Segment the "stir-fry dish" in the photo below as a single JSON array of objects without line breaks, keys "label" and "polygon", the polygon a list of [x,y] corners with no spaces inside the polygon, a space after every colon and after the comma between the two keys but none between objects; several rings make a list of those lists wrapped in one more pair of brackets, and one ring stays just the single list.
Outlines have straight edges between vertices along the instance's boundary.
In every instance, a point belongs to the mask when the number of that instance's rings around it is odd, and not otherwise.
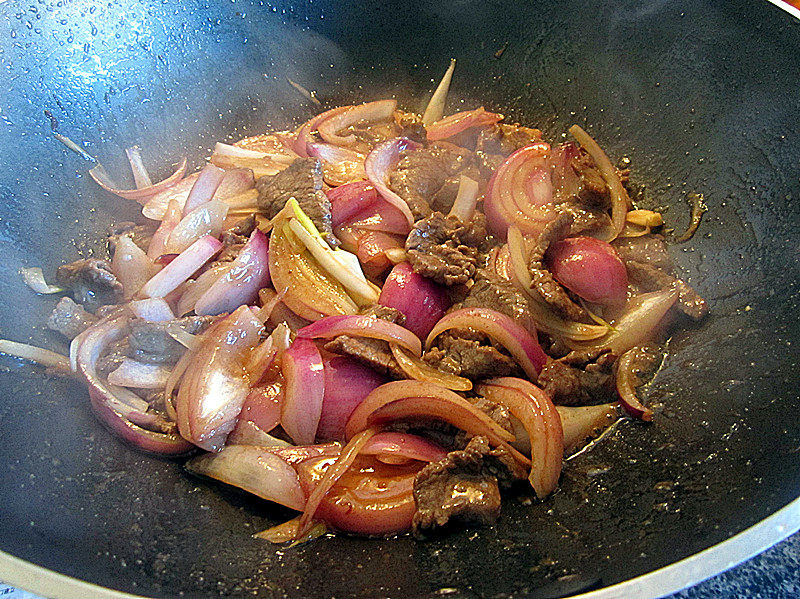
[{"label": "stir-fry dish", "polygon": [[661,363],[659,345],[670,328],[704,318],[707,302],[677,276],[666,247],[661,213],[635,208],[628,192],[628,170],[617,167],[581,126],[570,127],[570,141],[548,143],[537,129],[512,123],[482,107],[443,117],[447,77],[422,116],[402,110],[390,99],[328,109],[291,132],[268,133],[217,146],[204,168],[189,175],[185,159],[168,178],[153,184],[137,147],[127,150],[137,187],[121,190],[100,164],[89,172],[106,191],[141,204],[144,224],[121,223],[109,238],[109,259],[87,258],[57,268],[56,285],[47,285],[40,269],[24,269],[27,282],[39,293],[63,293],[47,324],[71,340],[69,357],[6,341],[0,350],[38,361],[76,376],[86,384],[94,411],[120,438],[149,453],[189,457],[185,468],[298,511],[297,517],[258,535],[276,542],[306,540],[327,531],[379,536],[409,531],[422,538],[449,524],[487,524],[499,517],[502,495],[528,493],[544,501],[555,491],[566,460],[622,417],[649,421],[654,413],[637,398],[637,388]]}]

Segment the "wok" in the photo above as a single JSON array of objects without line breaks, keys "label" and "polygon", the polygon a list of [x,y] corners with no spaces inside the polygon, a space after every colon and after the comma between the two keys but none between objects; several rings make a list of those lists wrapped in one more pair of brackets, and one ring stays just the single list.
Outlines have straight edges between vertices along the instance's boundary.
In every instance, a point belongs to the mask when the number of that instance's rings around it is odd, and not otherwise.
[{"label": "wok", "polygon": [[702,326],[675,335],[667,362],[646,396],[660,408],[652,426],[626,421],[598,446],[568,463],[559,492],[541,505],[507,499],[496,527],[460,531],[429,542],[328,537],[293,549],[277,548],[249,536],[288,517],[285,511],[224,487],[188,477],[178,462],[148,458],[119,443],[92,416],[84,389],[7,358],[2,361],[0,535],[0,579],[58,596],[86,596],[87,590],[37,574],[17,559],[112,589],[151,596],[434,596],[546,596],[621,583],[714,547],[693,561],[634,581],[610,594],[656,597],[715,573],[789,535],[800,523],[797,502],[731,544],[724,541],[793,502],[800,491],[798,395],[798,255],[800,125],[800,23],[770,4],[737,0],[517,2],[488,0],[315,2],[162,0],[11,0],[0,4],[0,63],[4,86],[0,108],[0,292],[0,336],[66,351],[65,344],[42,326],[55,300],[34,296],[17,276],[18,267],[42,265],[49,274],[60,263],[104,251],[96,238],[115,221],[136,218],[135,206],[102,193],[86,175],[87,165],[52,139],[44,108],[59,118],[62,132],[81,142],[112,171],[124,168],[124,148],[138,142],[148,163],[164,171],[184,153],[198,166],[215,142],[294,125],[318,110],[286,83],[289,77],[333,104],[396,96],[404,107],[420,110],[452,55],[459,60],[449,110],[483,104],[558,137],[572,123],[584,124],[614,158],[631,156],[634,182],[645,187],[646,206],[663,208],[669,224],[680,231],[688,222],[687,192],[702,192],[710,209],[697,237],[671,250],[685,276],[711,301],[712,315]]}]

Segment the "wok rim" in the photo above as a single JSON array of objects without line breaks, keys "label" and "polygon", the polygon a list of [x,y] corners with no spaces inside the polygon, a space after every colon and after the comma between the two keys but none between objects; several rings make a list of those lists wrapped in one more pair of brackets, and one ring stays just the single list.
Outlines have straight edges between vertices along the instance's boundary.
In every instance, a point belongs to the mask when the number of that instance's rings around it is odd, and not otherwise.
[{"label": "wok rim", "polygon": [[[676,562],[642,575],[595,591],[573,596],[572,599],[610,599],[614,598],[639,599],[657,599],[693,586],[728,570],[761,553],[800,530],[800,496],[785,506],[761,521],[726,540]],[[52,599],[82,599],[88,596],[100,599],[148,599],[144,596],[110,589],[50,570],[0,550],[0,580],[15,587]]]}]

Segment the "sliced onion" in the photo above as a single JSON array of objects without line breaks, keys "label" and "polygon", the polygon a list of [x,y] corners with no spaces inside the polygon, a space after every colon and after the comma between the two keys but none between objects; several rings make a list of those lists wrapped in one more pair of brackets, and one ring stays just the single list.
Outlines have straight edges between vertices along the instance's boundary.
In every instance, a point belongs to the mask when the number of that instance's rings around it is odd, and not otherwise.
[{"label": "sliced onion", "polygon": [[134,178],[135,185],[137,189],[152,187],[152,181],[143,163],[140,147],[136,146],[129,147],[125,151],[130,163]]},{"label": "sliced onion", "polygon": [[397,164],[403,151],[416,148],[420,145],[406,138],[396,138],[377,145],[367,156],[365,163],[365,169],[368,179],[384,199],[401,211],[411,227],[414,223],[414,218],[406,202],[388,187],[388,181],[389,173]]},{"label": "sliced onion", "polygon": [[299,511],[304,508],[306,501],[297,473],[292,466],[275,454],[264,448],[243,445],[228,446],[216,454],[204,455],[193,459],[186,464],[187,469],[193,473],[209,477],[242,489],[259,497]]},{"label": "sliced onion", "polygon": [[455,328],[469,328],[482,332],[505,347],[531,379],[535,380],[548,358],[540,346],[537,339],[515,321],[506,315],[487,308],[463,308],[448,314],[439,321],[428,336],[426,342],[426,348],[430,347],[434,339],[443,332]]},{"label": "sliced onion", "polygon": [[147,252],[148,258],[155,261],[165,254],[167,242],[171,234],[182,218],[182,208],[179,202],[175,199],[171,199],[168,204],[160,224],[150,241]]},{"label": "sliced onion", "polygon": [[175,319],[175,315],[167,302],[161,298],[149,298],[147,299],[133,301],[127,304],[134,315],[145,320],[153,322],[163,322]]},{"label": "sliced onion", "polygon": [[187,281],[184,289],[177,304],[175,311],[178,316],[182,316],[194,310],[195,305],[200,297],[233,266],[233,262],[220,262],[212,264],[206,269],[195,279]]},{"label": "sliced onion", "polygon": [[379,121],[391,118],[397,106],[396,100],[381,100],[350,107],[344,111],[329,116],[317,125],[319,133],[326,142],[339,146],[345,146],[354,144],[356,140],[355,135],[339,136],[338,132],[358,123]]},{"label": "sliced onion", "polygon": [[417,356],[421,356],[421,341],[412,332],[396,324],[373,316],[361,315],[345,315],[341,316],[332,316],[321,319],[298,331],[298,337],[312,339],[324,338],[328,339],[342,335],[379,339],[397,344]]},{"label": "sliced onion", "polygon": [[636,348],[632,348],[621,355],[616,363],[616,377],[615,375],[616,388],[620,398],[622,407],[633,417],[646,421],[651,421],[653,417],[653,413],[651,409],[643,405],[636,395],[636,376],[633,370],[633,364],[636,357]]},{"label": "sliced onion", "polygon": [[321,414],[325,387],[323,363],[319,351],[313,342],[299,337],[283,355],[281,369],[286,382],[284,399],[281,415],[281,425],[296,444],[310,444],[314,442]]},{"label": "sliced onion", "polygon": [[258,161],[268,160],[283,165],[287,166],[293,162],[297,157],[294,152],[290,153],[285,151],[285,147],[271,148],[278,151],[262,151],[250,149],[228,144],[217,142],[211,159],[212,163],[227,169],[234,168],[249,168],[248,162],[241,164],[241,159],[250,159]]},{"label": "sliced onion", "polygon": [[451,58],[450,63],[441,80],[434,92],[425,110],[422,118],[422,122],[426,127],[432,125],[433,123],[442,119],[451,82],[453,73],[456,65],[456,60]]},{"label": "sliced onion", "polygon": [[531,469],[529,480],[538,497],[543,498],[553,492],[557,486],[561,470],[564,451],[563,431],[559,415],[551,400],[546,393],[528,381],[511,377],[491,379],[478,387],[478,392],[489,400],[505,405],[514,416],[519,419],[528,434],[531,451]]},{"label": "sliced onion", "polygon": [[562,424],[565,454],[569,454],[583,447],[587,441],[593,439],[619,419],[619,411],[616,403],[607,404],[588,406],[556,406]]},{"label": "sliced onion", "polygon": [[462,223],[467,223],[472,219],[479,196],[479,186],[478,182],[461,174],[457,195],[453,205],[448,215],[456,216]]},{"label": "sliced onion", "polygon": [[319,124],[332,117],[348,110],[352,106],[343,106],[329,110],[318,115],[309,120],[299,129],[295,140],[292,144],[292,150],[302,157],[308,157],[308,144],[312,142],[312,134],[316,131]]},{"label": "sliced onion", "polygon": [[232,431],[249,391],[249,381],[243,364],[246,357],[258,341],[261,326],[247,306],[242,306],[229,316],[213,324],[203,335],[190,364],[183,376],[176,400],[177,422],[182,436],[196,445],[208,451],[220,451],[228,434]]},{"label": "sliced onion", "polygon": [[190,191],[183,206],[183,215],[184,217],[205,203],[211,200],[220,185],[225,174],[224,170],[212,164],[207,164],[201,171]]},{"label": "sliced onion", "polygon": [[342,356],[336,356],[324,361],[325,388],[321,413],[316,438],[321,441],[343,441],[345,437],[345,426],[354,409],[359,405],[368,394],[387,381],[384,377],[368,367],[350,358]]},{"label": "sliced onion", "polygon": [[229,269],[222,274],[195,303],[194,310],[199,315],[213,315],[232,311],[241,305],[254,302],[260,289],[266,286],[269,282],[269,251],[267,238],[259,229],[255,229]]},{"label": "sliced onion", "polygon": [[467,391],[472,389],[472,382],[468,379],[449,373],[443,372],[429,365],[420,359],[410,355],[396,345],[391,344],[392,353],[399,366],[409,379],[417,380],[428,383],[436,384],[442,387],[456,391]]},{"label": "sliced onion", "polygon": [[126,387],[145,389],[163,389],[168,379],[171,372],[171,368],[158,364],[146,364],[127,358],[125,358],[117,369],[110,373],[107,378],[109,384]]},{"label": "sliced onion", "polygon": [[127,334],[127,324],[129,317],[116,315],[100,321],[73,340],[78,346],[76,350],[76,361],[77,371],[87,385],[93,409],[103,423],[124,440],[145,451],[165,455],[180,455],[190,450],[193,446],[176,434],[155,432],[142,427],[141,424],[155,424],[160,420],[156,415],[145,413],[133,407],[115,395],[111,386],[101,380],[96,371],[96,364],[103,351],[108,345],[117,341]]},{"label": "sliced onion", "polygon": [[249,445],[263,448],[280,447],[286,447],[290,445],[288,442],[273,436],[265,432],[254,423],[244,418],[240,418],[236,426],[226,440],[226,446],[237,445]]},{"label": "sliced onion", "polygon": [[484,207],[488,225],[493,232],[504,239],[509,225],[516,225],[523,233],[536,235],[541,232],[545,224],[555,217],[554,207],[548,198],[552,199],[552,193],[547,192],[551,183],[542,177],[549,177],[549,168],[547,158],[550,152],[549,144],[537,141],[514,152],[495,172],[487,188]]},{"label": "sliced onion", "polygon": [[270,240],[270,249],[269,270],[275,290],[285,294],[282,301],[293,312],[302,318],[313,321],[328,315],[343,314],[356,314],[358,307],[345,291],[341,284],[319,266],[315,262],[287,225],[280,225],[273,228]]},{"label": "sliced onion", "polygon": [[334,228],[347,224],[358,214],[372,208],[380,200],[377,190],[369,183],[364,181],[345,184],[331,189],[326,192],[331,205],[331,214],[332,224]]},{"label": "sliced onion", "polygon": [[404,326],[422,339],[426,338],[435,325],[444,315],[451,304],[447,290],[426,277],[414,272],[410,264],[406,262],[401,262],[394,267],[384,283],[378,302],[379,304],[397,309],[405,316]]},{"label": "sliced onion", "polygon": [[249,380],[253,383],[260,382],[274,361],[278,353],[278,348],[274,339],[270,336],[258,345],[253,351],[245,364],[245,370],[247,371]]},{"label": "sliced onion", "polygon": [[452,115],[426,126],[427,130],[427,139],[430,141],[437,141],[451,137],[470,128],[480,126],[487,126],[495,124],[503,119],[503,115],[489,112],[482,107],[477,109],[460,112]]},{"label": "sliced onion", "polygon": [[613,246],[606,242],[590,237],[573,237],[557,241],[551,245],[546,254],[546,263],[554,278],[566,288],[587,301],[604,305],[622,305],[626,299],[628,280],[626,268]]},{"label": "sliced onion", "polygon": [[614,355],[620,356],[632,348],[650,339],[665,315],[676,301],[677,293],[671,289],[642,294],[630,299],[623,314],[617,319],[612,322],[613,330],[608,330],[605,336],[590,342],[572,342],[568,345],[575,350],[598,352],[609,351]]},{"label": "sliced onion", "polygon": [[222,243],[214,237],[206,236],[197,240],[149,280],[141,289],[141,294],[147,297],[164,297],[185,281],[218,252],[222,249]]},{"label": "sliced onion", "polygon": [[[350,438],[357,433],[369,427],[371,422],[389,421],[388,415],[396,419],[417,416],[423,419],[431,417],[449,422],[455,426],[473,434],[484,434],[496,444],[513,441],[514,437],[486,414],[458,394],[433,384],[416,381],[393,381],[380,386],[370,393],[352,413],[346,427],[346,437]],[[383,414],[379,413],[384,407],[407,400],[412,400],[392,413]],[[414,413],[407,407],[419,408],[419,413]]]},{"label": "sliced onion", "polygon": [[266,540],[274,544],[280,544],[292,541],[292,547],[319,537],[327,533],[328,529],[324,523],[320,522],[315,523],[308,531],[305,535],[298,535],[300,517],[299,516],[290,520],[255,534],[254,538]]},{"label": "sliced onion", "polygon": [[317,484],[307,498],[306,504],[298,526],[298,536],[305,534],[312,523],[312,519],[324,497],[352,464],[364,446],[376,433],[376,429],[367,429],[355,435],[342,450],[335,463],[328,467],[323,477]]},{"label": "sliced onion", "polygon": [[53,368],[63,372],[68,373],[72,371],[69,358],[55,352],[42,348],[27,344],[20,343],[4,339],[0,339],[0,353],[32,361],[44,366]]},{"label": "sliced onion", "polygon": [[385,463],[401,463],[408,460],[414,460],[424,462],[437,462],[447,457],[447,451],[439,445],[429,440],[419,436],[407,433],[391,432],[380,432],[373,436],[362,449],[361,455],[374,455],[379,460]]},{"label": "sliced onion", "polygon": [[309,156],[318,158],[324,162],[334,164],[347,161],[352,162],[359,162],[364,163],[365,155],[359,153],[336,145],[321,143],[308,143],[307,148]]},{"label": "sliced onion", "polygon": [[123,287],[124,297],[128,299],[134,296],[150,279],[154,271],[154,264],[140,247],[136,245],[130,236],[123,236],[116,242],[112,264],[112,271]]},{"label": "sliced onion", "polygon": [[126,199],[134,200],[142,204],[144,204],[155,195],[162,193],[179,183],[186,173],[187,164],[187,160],[184,156],[181,160],[173,174],[161,181],[146,187],[128,190],[118,189],[101,165],[96,166],[89,171],[90,176],[104,189],[113,194]]},{"label": "sliced onion", "polygon": [[280,381],[254,387],[247,396],[239,416],[239,423],[237,427],[244,422],[249,422],[265,433],[272,431],[280,422],[283,399],[283,385]]},{"label": "sliced onion", "polygon": [[218,237],[222,231],[229,208],[225,201],[211,200],[204,203],[184,216],[171,232],[165,246],[165,253],[172,253],[179,254],[202,236],[207,235]]},{"label": "sliced onion", "polygon": [[622,183],[616,170],[605,153],[591,136],[578,125],[574,125],[568,130],[590,155],[609,189],[611,195],[613,232],[604,241],[611,241],[619,235],[624,228],[628,206],[632,203]]},{"label": "sliced onion", "polygon": [[24,283],[38,294],[51,294],[63,292],[65,290],[60,287],[47,284],[44,278],[43,272],[40,267],[31,267],[29,268],[20,268],[19,271],[23,278]]}]

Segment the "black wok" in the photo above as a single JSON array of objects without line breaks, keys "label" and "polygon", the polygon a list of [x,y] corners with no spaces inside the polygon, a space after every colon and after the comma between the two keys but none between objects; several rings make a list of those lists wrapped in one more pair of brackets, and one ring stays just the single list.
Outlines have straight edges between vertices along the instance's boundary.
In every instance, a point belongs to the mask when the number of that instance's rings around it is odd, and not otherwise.
[{"label": "black wok", "polygon": [[[558,136],[573,122],[585,125],[612,157],[631,156],[635,182],[646,186],[646,205],[663,207],[669,224],[680,230],[689,221],[685,193],[703,192],[710,210],[699,233],[690,243],[672,247],[674,258],[693,285],[711,301],[712,315],[703,326],[676,335],[665,367],[647,393],[651,403],[661,406],[652,426],[626,421],[605,442],[568,463],[559,493],[543,504],[528,506],[509,499],[496,527],[461,531],[430,542],[333,538],[279,551],[249,535],[287,517],[283,510],[184,474],[179,463],[145,457],[118,442],[93,418],[83,388],[9,359],[2,360],[0,415],[0,550],[51,570],[121,591],[154,596],[424,596],[446,593],[466,597],[521,596],[557,582],[550,594],[623,582],[720,543],[787,505],[800,494],[798,394],[798,251],[800,128],[800,22],[768,3],[727,0],[523,2],[508,1],[286,2],[135,0],[11,0],[0,4],[0,252],[0,336],[66,351],[64,344],[42,326],[54,300],[33,295],[17,276],[18,267],[42,265],[49,274],[61,262],[103,251],[96,239],[112,222],[136,217],[136,207],[102,193],[86,176],[87,165],[52,139],[44,108],[59,118],[62,132],[80,141],[111,169],[124,166],[123,148],[139,143],[149,164],[164,168],[186,152],[197,166],[214,143],[296,124],[310,116],[312,107],[285,81],[288,76],[332,104],[396,96],[405,107],[419,110],[452,55],[459,60],[449,109],[485,105]],[[688,569],[627,588],[623,595],[657,596],[712,574],[792,533],[800,524],[796,503],[781,515],[735,545],[722,545]],[[0,557],[0,578],[64,596],[86,596],[63,582],[44,583],[4,555]]]}]

